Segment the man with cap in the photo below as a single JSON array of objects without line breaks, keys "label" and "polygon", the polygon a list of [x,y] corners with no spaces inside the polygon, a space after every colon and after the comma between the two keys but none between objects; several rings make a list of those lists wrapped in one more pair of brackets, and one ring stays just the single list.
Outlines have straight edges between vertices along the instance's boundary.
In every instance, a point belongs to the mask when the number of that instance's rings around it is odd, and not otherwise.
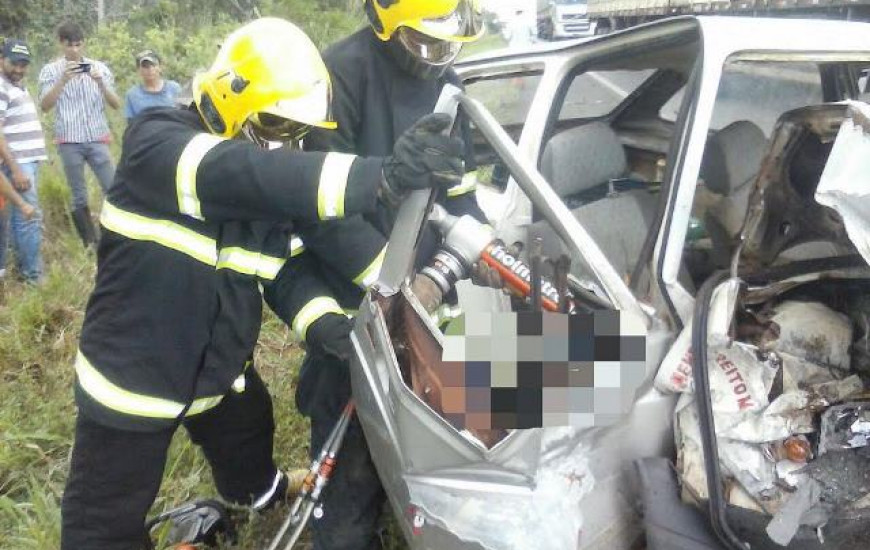
[{"label": "man with cap", "polygon": [[[37,178],[39,163],[47,160],[44,136],[34,102],[24,84],[24,80],[31,61],[31,53],[27,44],[21,40],[9,39],[3,44],[0,77],[0,157],[2,173],[9,179],[24,202],[12,207],[9,216],[11,223],[9,228],[16,254],[18,270],[24,280],[31,283],[38,283],[42,275],[41,251],[42,227],[38,209]],[[0,218],[0,271],[5,267],[6,239],[4,235],[6,223]]]},{"label": "man with cap", "polygon": [[128,121],[148,108],[165,106],[172,107],[181,90],[181,86],[176,81],[163,79],[160,59],[155,50],[147,49],[135,55],[137,68],[142,82],[130,88],[125,97],[124,115]]}]

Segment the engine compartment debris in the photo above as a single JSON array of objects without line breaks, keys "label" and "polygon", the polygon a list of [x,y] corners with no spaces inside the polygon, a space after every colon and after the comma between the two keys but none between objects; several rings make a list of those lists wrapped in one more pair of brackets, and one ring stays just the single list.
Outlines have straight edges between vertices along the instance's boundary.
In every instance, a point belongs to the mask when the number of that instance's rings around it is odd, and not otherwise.
[{"label": "engine compartment debris", "polygon": [[[851,352],[856,341],[864,337],[863,330],[854,325],[856,297],[870,290],[867,282],[818,280],[801,285],[757,304],[743,295],[737,305],[731,329],[735,339],[730,342],[711,337],[708,352],[709,389],[718,440],[719,459],[729,505],[770,517],[765,533],[777,545],[787,546],[801,527],[814,531],[821,542],[825,527],[833,516],[851,515],[857,511],[870,517],[870,447],[870,401],[856,361]],[[708,499],[699,417],[695,403],[690,340],[682,335],[660,371],[655,383],[661,391],[682,393],[675,422],[679,472],[682,476],[684,500],[696,502]],[[717,307],[715,292],[710,308]]]}]

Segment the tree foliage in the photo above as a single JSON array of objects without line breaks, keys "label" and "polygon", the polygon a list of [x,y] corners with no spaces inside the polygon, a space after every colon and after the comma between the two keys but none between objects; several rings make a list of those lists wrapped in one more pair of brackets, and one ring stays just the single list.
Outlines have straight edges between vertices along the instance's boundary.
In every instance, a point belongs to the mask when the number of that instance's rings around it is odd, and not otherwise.
[{"label": "tree foliage", "polygon": [[115,73],[117,90],[122,93],[136,81],[134,54],[145,48],[152,48],[162,56],[165,76],[185,83],[199,70],[208,66],[223,38],[242,21],[261,16],[283,17],[299,25],[320,48],[349,33],[363,23],[361,11],[362,0],[216,0],[210,3],[199,0],[105,0],[105,19],[98,25],[95,0],[0,0],[0,36],[15,36],[29,40],[36,58],[35,65],[40,65],[58,54],[54,29],[63,20],[75,20],[86,29],[86,55],[105,61]]}]

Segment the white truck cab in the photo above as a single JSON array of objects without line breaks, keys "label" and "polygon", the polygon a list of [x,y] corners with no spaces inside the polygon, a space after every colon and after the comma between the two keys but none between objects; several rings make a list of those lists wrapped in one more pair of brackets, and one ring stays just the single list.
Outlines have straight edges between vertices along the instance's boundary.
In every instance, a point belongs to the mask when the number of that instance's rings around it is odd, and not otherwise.
[{"label": "white truck cab", "polygon": [[537,0],[538,37],[547,40],[584,37],[595,34],[595,28],[587,16],[587,0]]}]

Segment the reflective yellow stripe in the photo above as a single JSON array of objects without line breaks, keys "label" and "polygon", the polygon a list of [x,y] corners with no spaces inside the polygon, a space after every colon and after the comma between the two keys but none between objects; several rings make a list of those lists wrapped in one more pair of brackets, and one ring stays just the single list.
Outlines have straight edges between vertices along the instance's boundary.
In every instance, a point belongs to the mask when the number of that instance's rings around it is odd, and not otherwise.
[{"label": "reflective yellow stripe", "polygon": [[448,197],[455,197],[475,191],[477,187],[477,179],[476,172],[468,172],[463,177],[462,181],[455,186],[448,189],[447,193]]},{"label": "reflective yellow stripe", "polygon": [[285,259],[273,257],[250,251],[237,247],[228,247],[220,250],[216,266],[219,269],[230,269],[237,272],[249,275],[257,276],[264,279],[273,280],[285,263]]},{"label": "reflective yellow stripe", "polygon": [[134,240],[150,241],[186,254],[204,263],[214,266],[217,260],[216,244],[215,240],[168,220],[154,219],[122,210],[105,201],[103,205],[100,221],[103,226],[114,232]]},{"label": "reflective yellow stripe", "polygon": [[[121,413],[143,417],[170,419],[177,418],[184,409],[184,404],[169,400],[131,392],[120,387],[107,380],[79,351],[75,363],[75,369],[79,385],[95,401],[108,408]],[[196,399],[187,411],[186,416],[198,414],[214,407],[222,400],[222,396],[215,396]]]},{"label": "reflective yellow stripe", "polygon": [[289,242],[290,246],[290,257],[294,257],[300,254],[305,251],[305,247],[303,242],[301,238],[296,235],[292,235]]},{"label": "reflective yellow stripe", "polygon": [[376,282],[383,264],[386,251],[386,246],[381,251],[368,267],[359,275],[353,280],[353,283],[362,288],[367,289]]},{"label": "reflective yellow stripe", "polygon": [[328,153],[325,157],[321,171],[318,192],[318,217],[323,220],[340,218],[344,217],[344,205],[346,188],[348,181],[350,169],[357,156],[343,153]]},{"label": "reflective yellow stripe", "polygon": [[343,310],[335,300],[331,297],[322,296],[313,299],[306,304],[298,313],[292,322],[292,327],[297,336],[304,341],[306,337],[308,328],[317,320],[324,315],[329,313],[344,314]]},{"label": "reflective yellow stripe", "polygon": [[179,212],[202,220],[201,205],[197,194],[196,177],[200,163],[209,151],[225,139],[205,132],[197,135],[187,144],[178,161],[176,173],[176,182]]}]

